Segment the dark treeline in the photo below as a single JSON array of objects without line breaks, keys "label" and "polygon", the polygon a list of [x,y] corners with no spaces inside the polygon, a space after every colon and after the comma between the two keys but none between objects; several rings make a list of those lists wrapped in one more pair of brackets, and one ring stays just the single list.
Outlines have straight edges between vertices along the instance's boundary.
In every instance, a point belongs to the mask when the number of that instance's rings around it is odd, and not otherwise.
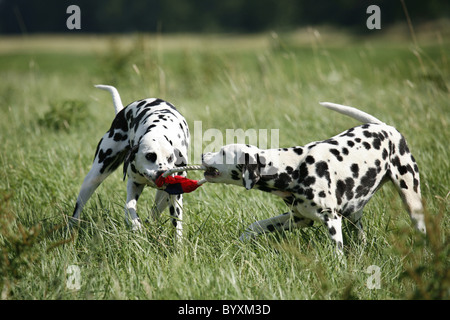
[{"label": "dark treeline", "polygon": [[[67,32],[66,21],[69,15],[65,11],[70,4],[78,5],[81,10],[81,28],[78,32],[132,32],[136,31],[149,32],[256,32],[268,30],[285,30],[308,25],[325,24],[338,25],[364,31],[367,17],[366,8],[373,3],[380,7],[382,25],[386,26],[399,21],[405,21],[405,16],[400,0],[44,0],[0,0],[0,33]],[[414,23],[450,16],[450,0],[404,0]]]}]

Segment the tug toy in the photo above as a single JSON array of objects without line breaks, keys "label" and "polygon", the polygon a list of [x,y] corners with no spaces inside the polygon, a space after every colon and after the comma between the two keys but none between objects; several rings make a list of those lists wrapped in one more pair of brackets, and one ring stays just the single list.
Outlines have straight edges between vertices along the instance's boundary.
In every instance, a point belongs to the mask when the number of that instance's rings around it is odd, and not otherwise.
[{"label": "tug toy", "polygon": [[185,193],[189,193],[195,190],[199,187],[206,182],[206,179],[197,180],[193,180],[180,176],[171,176],[171,174],[178,172],[184,171],[195,170],[205,170],[206,168],[202,166],[198,165],[199,166],[189,166],[179,167],[172,169],[168,170],[161,175],[156,181],[157,187],[163,190],[172,195],[176,195]]}]

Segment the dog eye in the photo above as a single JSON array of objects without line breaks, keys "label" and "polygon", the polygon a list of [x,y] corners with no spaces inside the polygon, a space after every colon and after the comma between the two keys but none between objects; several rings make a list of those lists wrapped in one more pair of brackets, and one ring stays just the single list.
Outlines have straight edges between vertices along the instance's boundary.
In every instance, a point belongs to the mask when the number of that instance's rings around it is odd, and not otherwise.
[{"label": "dog eye", "polygon": [[156,153],[150,152],[151,153],[147,153],[145,156],[148,161],[155,162],[157,158],[157,157]]},{"label": "dog eye", "polygon": [[172,155],[168,157],[167,160],[169,163],[172,162],[174,157],[172,156],[174,155]]}]

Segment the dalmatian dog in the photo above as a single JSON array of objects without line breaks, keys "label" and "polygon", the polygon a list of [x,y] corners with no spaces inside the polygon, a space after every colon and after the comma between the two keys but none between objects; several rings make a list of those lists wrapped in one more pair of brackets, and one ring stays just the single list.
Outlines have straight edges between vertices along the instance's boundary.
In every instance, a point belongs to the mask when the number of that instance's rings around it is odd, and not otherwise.
[{"label": "dalmatian dog", "polygon": [[[160,99],[152,98],[135,101],[123,108],[120,96],[116,89],[111,86],[97,85],[98,88],[109,91],[112,96],[116,114],[110,128],[98,143],[92,167],[86,176],[81,187],[71,221],[72,223],[78,221],[83,207],[100,184],[123,163],[124,180],[128,174],[127,191],[127,196],[125,208],[125,217],[128,224],[135,230],[141,229],[142,225],[136,211],[136,207],[138,199],[145,186],[156,187],[155,180],[164,172],[169,169],[187,164],[190,135],[187,123],[184,118],[173,105]],[[182,195],[170,195],[164,191],[157,189],[155,197],[155,203],[152,210],[153,219],[157,219],[162,211],[169,206],[172,222],[175,227],[177,238],[182,235]],[[186,176],[185,171],[181,175]]]},{"label": "dalmatian dog", "polygon": [[278,216],[253,223],[241,236],[241,240],[249,239],[258,234],[310,226],[316,221],[323,223],[327,228],[329,236],[334,243],[339,256],[343,255],[343,242],[341,226],[343,218],[350,220],[357,229],[360,237],[365,240],[361,219],[364,207],[382,184],[388,180],[393,182],[405,205],[416,228],[422,232],[426,233],[421,197],[418,167],[406,143],[405,139],[395,128],[384,123],[372,116],[355,108],[324,102],[323,106],[356,119],[364,124],[350,129],[327,140],[312,142],[304,146],[286,148],[262,150],[250,145],[234,144],[223,146],[219,152],[202,154],[202,162],[206,170],[204,175],[208,182],[230,184],[243,186],[247,189],[258,189],[281,197],[291,210]]}]

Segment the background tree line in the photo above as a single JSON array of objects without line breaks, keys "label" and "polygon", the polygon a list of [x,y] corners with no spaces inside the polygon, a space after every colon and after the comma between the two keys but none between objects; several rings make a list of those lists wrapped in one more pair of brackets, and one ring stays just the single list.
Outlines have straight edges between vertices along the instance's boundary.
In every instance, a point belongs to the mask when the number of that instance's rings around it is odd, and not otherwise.
[{"label": "background tree line", "polygon": [[[361,31],[366,31],[367,7],[372,4],[378,5],[381,10],[382,27],[400,21],[406,21],[400,0],[220,0],[106,0],[0,0],[0,33],[67,32],[66,23],[68,16],[65,9],[72,4],[78,5],[81,10],[81,32],[103,33],[108,32],[132,32],[136,31],[149,32],[256,32],[268,30],[286,30],[307,25],[326,24],[345,26]],[[450,16],[450,0],[404,0],[414,23]]]}]

